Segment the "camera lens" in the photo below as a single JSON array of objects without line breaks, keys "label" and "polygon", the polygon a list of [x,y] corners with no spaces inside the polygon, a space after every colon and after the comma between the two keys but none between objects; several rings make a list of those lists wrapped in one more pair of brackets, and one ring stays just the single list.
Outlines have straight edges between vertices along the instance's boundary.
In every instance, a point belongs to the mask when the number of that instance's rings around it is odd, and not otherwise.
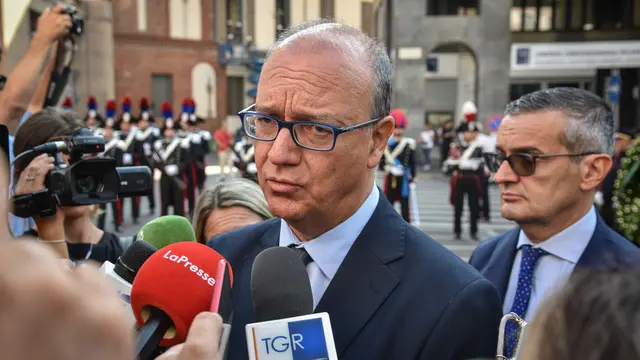
[{"label": "camera lens", "polygon": [[104,187],[104,184],[98,180],[93,176],[86,176],[77,179],[77,191],[81,193],[95,193],[103,191]]}]

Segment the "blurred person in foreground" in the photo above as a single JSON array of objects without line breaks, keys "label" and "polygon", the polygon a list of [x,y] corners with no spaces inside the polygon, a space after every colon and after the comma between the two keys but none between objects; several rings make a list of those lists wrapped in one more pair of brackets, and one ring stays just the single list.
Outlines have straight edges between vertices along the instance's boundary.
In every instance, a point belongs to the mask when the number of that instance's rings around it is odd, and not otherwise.
[{"label": "blurred person in foreground", "polygon": [[[498,184],[502,202],[501,208],[502,216],[519,224],[514,229],[480,243],[468,261],[496,286],[502,299],[504,313],[514,312],[527,321],[531,320],[542,299],[565,285],[566,281],[576,268],[600,268],[634,266],[640,263],[640,249],[607,226],[594,208],[594,194],[611,167],[614,140],[613,115],[609,107],[601,98],[585,90],[574,88],[552,88],[528,94],[508,105],[497,135],[497,154],[485,154],[486,165],[495,173],[494,181]],[[508,327],[506,335],[507,356],[511,356],[516,340],[515,327]]]},{"label": "blurred person in foreground", "polygon": [[[228,259],[234,270],[234,292],[249,294],[253,259],[265,248],[279,246],[292,248],[304,258],[311,285],[315,312],[327,312],[330,316],[338,356],[342,360],[435,359],[444,360],[494,356],[501,313],[498,295],[492,284],[457,256],[402,219],[374,182],[376,169],[394,129],[394,120],[391,115],[391,64],[385,49],[358,29],[322,20],[302,23],[285,31],[269,53],[263,68],[255,105],[239,113],[245,132],[254,140],[258,179],[271,212],[276,218],[226,233],[208,243]],[[235,297],[233,321],[227,358],[231,360],[248,359],[244,326],[256,320],[251,297]]]},{"label": "blurred person in foreground", "polygon": [[250,180],[242,178],[224,178],[202,192],[198,198],[193,225],[197,241],[204,244],[213,237],[241,227],[258,223],[273,218],[268,209],[268,205],[259,185]]},{"label": "blurred person in foreground", "polygon": [[[61,257],[79,261],[91,259],[100,262],[109,261],[114,263],[124,250],[117,235],[102,230],[95,225],[92,220],[94,206],[74,206],[70,207],[58,207],[57,212],[54,216],[44,217],[34,217],[37,228],[38,241],[49,245],[56,250]],[[82,128],[82,124],[76,117],[74,113],[54,108],[47,108],[35,114],[20,127],[16,135],[14,146],[14,153],[20,154],[36,146],[51,141],[67,141],[75,130]],[[45,189],[45,177],[54,167],[54,159],[47,154],[43,154],[34,158],[29,163],[28,158],[19,160],[15,165],[15,195],[34,193]],[[68,162],[68,155],[63,155],[64,160]]]},{"label": "blurred person in foreground", "polygon": [[[84,264],[75,268],[66,262],[62,263],[50,247],[32,242],[14,241],[4,220],[0,222],[0,302],[0,358],[7,360],[99,360],[133,359],[134,334],[120,298],[104,276],[94,266]],[[157,360],[221,360],[217,342],[210,339],[220,339],[222,332],[222,320],[216,313],[202,312],[194,319],[185,342],[169,349]],[[8,179],[8,165],[4,160],[4,154],[0,154],[0,197],[7,199]],[[8,215],[8,203],[0,200],[0,218],[6,219]]]},{"label": "blurred person in foreground", "polygon": [[543,360],[552,359],[575,360],[617,360],[640,359],[640,288],[640,273],[636,270],[631,271],[585,271],[577,272],[563,289],[543,304],[532,322],[529,333],[524,343],[521,360]]}]

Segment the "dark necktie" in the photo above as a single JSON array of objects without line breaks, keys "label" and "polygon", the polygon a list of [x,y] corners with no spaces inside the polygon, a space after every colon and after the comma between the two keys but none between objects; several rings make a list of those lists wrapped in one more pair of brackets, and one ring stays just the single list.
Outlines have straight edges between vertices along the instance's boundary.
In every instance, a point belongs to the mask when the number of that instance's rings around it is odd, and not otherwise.
[{"label": "dark necktie", "polygon": [[[515,313],[523,319],[525,318],[528,307],[531,293],[535,266],[540,257],[549,253],[539,248],[532,248],[531,245],[524,245],[522,248],[522,255],[515,297],[511,310],[511,312]],[[510,358],[516,355],[513,352],[518,341],[518,327],[513,321],[509,321],[506,327],[506,340],[507,350],[506,355]]]},{"label": "dark necktie", "polygon": [[306,267],[309,263],[314,262],[312,258],[308,253],[305,248],[301,247],[296,247],[295,243],[288,246],[288,247],[294,251],[298,255],[305,266]]}]

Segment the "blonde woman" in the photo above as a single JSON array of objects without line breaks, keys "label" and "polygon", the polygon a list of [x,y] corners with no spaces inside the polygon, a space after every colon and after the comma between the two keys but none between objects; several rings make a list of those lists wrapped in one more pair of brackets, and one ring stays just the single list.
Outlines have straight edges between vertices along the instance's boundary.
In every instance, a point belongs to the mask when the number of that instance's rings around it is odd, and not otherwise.
[{"label": "blonde woman", "polygon": [[226,232],[245,226],[257,223],[272,218],[264,195],[259,185],[252,181],[242,178],[223,178],[211,187],[206,189],[201,193],[197,202],[193,224],[197,241],[204,244],[213,237]]}]

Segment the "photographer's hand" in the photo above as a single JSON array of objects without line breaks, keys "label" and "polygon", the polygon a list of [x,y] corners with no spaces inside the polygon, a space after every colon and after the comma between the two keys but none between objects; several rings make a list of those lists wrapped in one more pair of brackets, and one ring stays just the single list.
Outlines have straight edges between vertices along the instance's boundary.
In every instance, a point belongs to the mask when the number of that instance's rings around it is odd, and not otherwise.
[{"label": "photographer's hand", "polygon": [[38,19],[36,32],[34,35],[34,41],[41,40],[49,44],[56,40],[57,40],[68,34],[70,27],[71,29],[72,23],[71,16],[65,13],[65,6],[59,5],[51,9],[46,9]]},{"label": "photographer's hand", "polygon": [[[45,180],[46,176],[54,167],[54,159],[47,154],[42,154],[32,160],[26,168],[21,173],[16,185],[14,194],[18,195],[34,193],[45,189]],[[38,230],[39,239],[43,242],[48,242],[61,257],[68,258],[68,252],[66,242],[59,242],[65,239],[64,226],[64,215],[61,211],[57,211],[55,216],[41,217],[34,217]]]}]

